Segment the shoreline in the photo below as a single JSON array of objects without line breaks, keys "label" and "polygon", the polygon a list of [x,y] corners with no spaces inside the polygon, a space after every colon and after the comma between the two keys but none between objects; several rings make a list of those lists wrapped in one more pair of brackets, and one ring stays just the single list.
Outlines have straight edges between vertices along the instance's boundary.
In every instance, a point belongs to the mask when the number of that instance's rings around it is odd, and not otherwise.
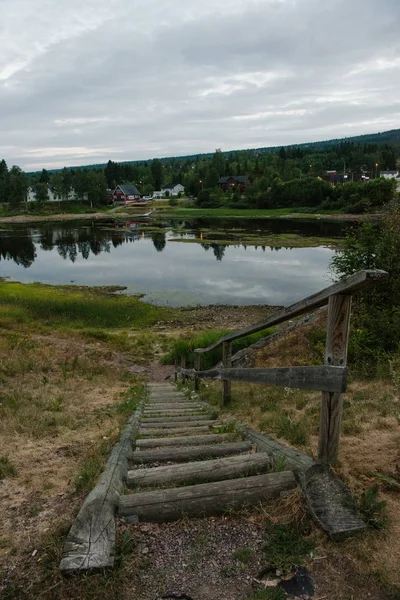
[{"label": "shoreline", "polygon": [[[379,220],[382,216],[378,214],[330,214],[308,213],[297,213],[277,214],[276,211],[251,211],[244,210],[232,215],[218,209],[210,209],[206,210],[198,209],[184,209],[180,208],[170,211],[165,209],[155,210],[152,217],[149,221],[155,221],[158,219],[188,219],[193,218],[224,219],[294,219],[363,222],[369,220]],[[108,211],[83,214],[63,213],[51,215],[31,215],[25,214],[10,216],[0,217],[0,223],[18,223],[41,222],[83,220],[112,218],[123,218],[134,219],[144,216],[140,214],[131,214],[123,212],[114,212]]]}]

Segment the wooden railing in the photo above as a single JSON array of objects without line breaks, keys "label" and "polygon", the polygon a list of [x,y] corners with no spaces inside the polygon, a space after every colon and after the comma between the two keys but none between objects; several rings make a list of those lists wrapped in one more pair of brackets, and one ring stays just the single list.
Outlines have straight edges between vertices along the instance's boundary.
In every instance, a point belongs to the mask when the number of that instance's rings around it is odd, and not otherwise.
[{"label": "wooden railing", "polygon": [[[347,380],[347,354],[352,296],[356,293],[374,286],[387,278],[388,274],[380,270],[363,270],[349,277],[272,315],[264,320],[226,335],[210,346],[194,350],[194,369],[186,369],[186,357],[182,356],[180,364],[175,361],[175,379],[180,375],[183,380],[189,377],[194,378],[195,389],[199,390],[200,379],[220,379],[223,383],[223,392],[222,401],[225,406],[231,399],[231,381],[242,381],[296,388],[322,391],[322,403],[320,424],[318,457],[321,462],[332,464],[336,462],[338,452],[343,401],[343,394],[346,390]],[[321,307],[328,304],[326,348],[325,353],[325,364],[320,366],[279,368],[232,368],[232,341],[266,329]],[[222,346],[222,368],[215,368],[201,371],[201,359],[202,355]]]}]

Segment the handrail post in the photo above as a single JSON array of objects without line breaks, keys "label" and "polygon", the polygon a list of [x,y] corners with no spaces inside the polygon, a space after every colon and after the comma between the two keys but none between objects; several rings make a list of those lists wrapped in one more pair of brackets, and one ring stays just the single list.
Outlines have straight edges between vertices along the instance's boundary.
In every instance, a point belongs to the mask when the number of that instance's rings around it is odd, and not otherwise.
[{"label": "handrail post", "polygon": [[[352,295],[337,294],[329,297],[328,312],[325,365],[346,367],[347,362],[347,355],[351,307]],[[319,461],[328,464],[335,464],[338,454],[343,404],[343,393],[322,392],[322,401],[320,425],[318,456]]]},{"label": "handrail post", "polygon": [[[184,369],[186,369],[186,357],[187,356],[183,355],[181,357],[181,370]],[[186,377],[185,375],[181,373],[181,378],[182,382],[186,381]]]},{"label": "handrail post", "polygon": [[[222,358],[223,368],[230,368],[232,365],[232,342],[228,341],[223,343],[222,348]],[[223,385],[222,404],[225,405],[229,403],[231,399],[231,381],[223,380]]]},{"label": "handrail post", "polygon": [[195,371],[194,382],[194,389],[195,391],[199,391],[200,387],[200,381],[196,373],[196,372],[201,370],[201,354],[195,352],[194,355],[194,367]]},{"label": "handrail post", "polygon": [[176,358],[174,360],[174,379],[175,383],[176,383],[178,379],[179,364],[179,360],[180,359]]}]

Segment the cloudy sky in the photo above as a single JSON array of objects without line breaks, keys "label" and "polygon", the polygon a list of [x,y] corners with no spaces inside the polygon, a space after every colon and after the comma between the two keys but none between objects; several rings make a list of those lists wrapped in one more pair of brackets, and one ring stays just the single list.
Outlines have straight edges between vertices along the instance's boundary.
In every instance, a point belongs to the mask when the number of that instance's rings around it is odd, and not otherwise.
[{"label": "cloudy sky", "polygon": [[0,157],[27,170],[103,162],[109,160],[130,160],[211,151],[297,143],[400,128],[400,0],[225,0],[4,0],[0,0]]}]

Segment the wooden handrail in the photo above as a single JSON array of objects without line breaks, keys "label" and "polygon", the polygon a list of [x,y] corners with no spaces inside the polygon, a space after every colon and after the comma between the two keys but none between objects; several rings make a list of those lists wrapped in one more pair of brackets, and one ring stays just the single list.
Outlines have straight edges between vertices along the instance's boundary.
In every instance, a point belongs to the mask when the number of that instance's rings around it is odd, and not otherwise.
[{"label": "wooden handrail", "polygon": [[[343,394],[346,390],[347,378],[347,355],[352,295],[384,281],[388,276],[387,272],[380,270],[363,270],[272,315],[264,320],[226,335],[210,346],[194,350],[194,369],[186,369],[186,357],[182,357],[180,373],[183,381],[188,377],[193,377],[195,381],[195,389],[199,390],[200,379],[219,379],[223,381],[223,405],[230,401],[231,394],[231,381],[241,381],[303,389],[318,390],[322,392],[322,404],[320,424],[318,457],[321,462],[332,464],[336,462],[338,453],[343,402]],[[263,330],[326,305],[328,303],[327,324],[327,335],[324,365],[316,366],[273,368],[232,368],[232,341]],[[222,346],[222,368],[201,371],[201,355]]]},{"label": "wooden handrail", "polygon": [[265,320],[259,322],[226,335],[222,337],[210,346],[203,348],[195,349],[194,352],[201,354],[211,351],[219,347],[225,342],[232,341],[263,330],[281,323],[321,307],[327,304],[330,296],[341,294],[348,295],[352,295],[361,290],[371,287],[384,280],[388,277],[388,273],[381,270],[363,270],[308,297],[272,315]]},{"label": "wooden handrail", "polygon": [[279,368],[221,368],[202,371],[197,371],[194,369],[187,369],[181,370],[181,375],[203,379],[210,379],[228,381],[243,381],[251,383],[260,383],[268,385],[273,385],[292,388],[342,393],[346,390],[347,378],[347,368],[338,366],[325,366],[320,366],[283,367]]}]

